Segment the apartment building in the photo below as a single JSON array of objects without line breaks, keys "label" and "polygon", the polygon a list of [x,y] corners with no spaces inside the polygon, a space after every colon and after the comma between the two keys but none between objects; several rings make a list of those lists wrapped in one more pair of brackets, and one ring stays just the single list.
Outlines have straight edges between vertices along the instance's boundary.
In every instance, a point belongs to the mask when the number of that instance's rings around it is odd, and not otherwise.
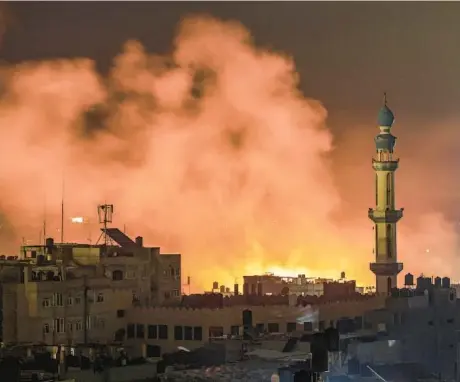
[{"label": "apartment building", "polygon": [[105,343],[124,340],[125,319],[126,311],[133,306],[147,306],[177,303],[181,299],[180,254],[162,255],[159,248],[145,248],[140,237],[133,241],[116,228],[108,228],[104,232],[111,239],[108,244],[94,246],[81,244],[56,243],[51,239],[47,239],[45,245],[21,247],[21,257],[14,259],[0,259],[0,280],[2,285],[3,341],[9,343],[28,343],[32,342],[67,345],[72,344]]}]

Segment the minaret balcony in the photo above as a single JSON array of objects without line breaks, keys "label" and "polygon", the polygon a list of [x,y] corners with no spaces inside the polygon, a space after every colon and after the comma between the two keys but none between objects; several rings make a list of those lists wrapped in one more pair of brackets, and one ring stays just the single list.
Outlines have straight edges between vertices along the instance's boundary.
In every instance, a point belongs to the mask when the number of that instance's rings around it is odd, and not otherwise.
[{"label": "minaret balcony", "polygon": [[375,159],[372,159],[372,165],[374,170],[377,171],[389,171],[391,172],[396,171],[397,167],[398,169],[399,159],[393,160],[384,160],[380,161]]},{"label": "minaret balcony", "polygon": [[395,223],[399,221],[403,216],[403,213],[404,209],[394,210],[386,209],[388,210],[378,210],[370,208],[369,207],[368,216],[374,223]]},{"label": "minaret balcony", "polygon": [[387,263],[370,263],[370,269],[375,275],[380,276],[394,276],[400,273],[403,269],[403,264],[401,263],[393,262],[389,262]]}]

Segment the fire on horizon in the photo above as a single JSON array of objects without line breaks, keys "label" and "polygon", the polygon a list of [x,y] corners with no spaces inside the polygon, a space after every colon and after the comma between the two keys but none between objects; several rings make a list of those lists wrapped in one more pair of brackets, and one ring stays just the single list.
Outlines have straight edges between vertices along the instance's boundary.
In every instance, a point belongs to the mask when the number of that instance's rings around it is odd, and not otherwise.
[{"label": "fire on horizon", "polygon": [[[350,129],[338,148],[331,131],[326,127],[327,111],[320,102],[305,97],[299,89],[299,74],[292,57],[254,45],[250,31],[235,22],[225,22],[209,17],[188,17],[181,22],[170,56],[152,54],[139,42],[128,40],[106,76],[98,72],[92,60],[81,58],[28,62],[2,67],[1,74],[5,84],[0,104],[0,125],[15,127],[0,129],[0,165],[2,212],[9,226],[0,237],[2,246],[10,251],[17,250],[20,240],[11,240],[11,232],[30,241],[38,240],[44,219],[49,233],[59,231],[63,172],[65,179],[66,239],[86,242],[88,236],[97,238],[99,227],[94,208],[101,200],[108,200],[118,206],[113,225],[126,228],[127,233],[143,236],[147,245],[161,246],[165,251],[183,253],[183,273],[191,276],[196,287],[202,287],[217,279],[229,285],[241,275],[271,272],[282,275],[302,274],[335,278],[342,271],[362,284],[373,283],[373,276],[368,266],[373,257],[372,224],[367,220],[366,211],[372,200],[373,174],[365,159],[358,171],[348,166],[346,158],[370,158],[376,118],[368,121],[366,135]],[[443,274],[448,260],[456,257],[457,231],[444,216],[433,209],[409,212],[417,217],[417,224],[402,222],[398,242],[400,256],[412,271],[429,267]],[[360,202],[356,205],[343,198],[344,185],[355,190]],[[430,264],[418,264],[417,257],[426,252],[430,247]],[[330,160],[339,149],[348,153],[340,162]],[[379,107],[381,89],[375,89],[376,111]],[[407,170],[401,170],[400,179],[407,179]],[[404,106],[397,105],[398,113],[404,115]],[[405,168],[414,169],[407,161]]]}]

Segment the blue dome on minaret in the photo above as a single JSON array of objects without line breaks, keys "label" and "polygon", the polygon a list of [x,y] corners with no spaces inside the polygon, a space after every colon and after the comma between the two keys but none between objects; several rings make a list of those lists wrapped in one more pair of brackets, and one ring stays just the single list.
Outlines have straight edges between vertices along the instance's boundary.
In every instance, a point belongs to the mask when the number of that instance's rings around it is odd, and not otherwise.
[{"label": "blue dome on minaret", "polygon": [[384,93],[384,105],[380,110],[378,116],[378,125],[384,127],[391,127],[394,121],[394,115],[387,105],[386,97],[386,93]]}]

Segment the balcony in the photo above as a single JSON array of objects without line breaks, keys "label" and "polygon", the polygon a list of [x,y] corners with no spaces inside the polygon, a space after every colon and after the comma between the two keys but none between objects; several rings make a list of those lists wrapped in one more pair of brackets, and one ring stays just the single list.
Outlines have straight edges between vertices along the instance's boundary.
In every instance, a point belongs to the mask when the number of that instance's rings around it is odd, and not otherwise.
[{"label": "balcony", "polygon": [[370,269],[375,275],[382,276],[391,276],[399,274],[403,269],[403,264],[401,263],[371,263],[370,265]]},{"label": "balcony", "polygon": [[403,212],[404,210],[403,208],[398,210],[392,210],[388,209],[383,211],[370,208],[369,207],[368,213],[368,217],[375,223],[395,223],[399,221],[403,216]]}]

